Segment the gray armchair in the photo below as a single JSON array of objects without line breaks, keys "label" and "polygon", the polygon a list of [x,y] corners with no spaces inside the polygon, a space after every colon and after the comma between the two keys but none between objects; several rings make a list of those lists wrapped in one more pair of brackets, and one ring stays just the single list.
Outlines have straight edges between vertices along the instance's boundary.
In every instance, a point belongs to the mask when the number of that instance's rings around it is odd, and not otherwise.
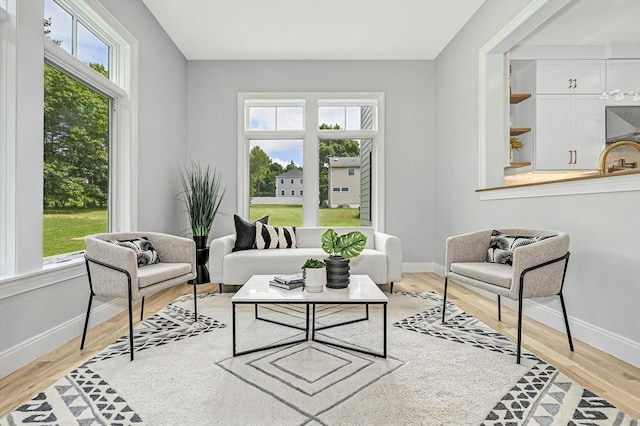
[{"label": "gray armchair", "polygon": [[521,350],[522,318],[523,299],[553,296],[558,295],[561,303],[570,349],[574,350],[562,291],[567,267],[570,254],[568,250],[570,239],[568,233],[546,230],[512,229],[497,230],[503,235],[492,236],[492,230],[486,230],[449,237],[446,242],[444,300],[442,321],[446,323],[446,301],[448,280],[476,287],[497,295],[498,307],[498,320],[501,320],[501,296],[518,301],[517,360],[520,364]]},{"label": "gray armchair", "polygon": [[[90,294],[81,344],[83,350],[85,341],[93,297],[98,296],[128,299],[130,358],[134,360],[132,302],[142,298],[140,321],[143,317],[145,296],[175,285],[184,283],[196,278],[196,255],[195,242],[191,239],[166,234],[150,232],[131,232],[127,233],[110,233],[93,235],[86,237],[85,260],[90,289]],[[161,262],[153,263],[156,259],[155,254],[150,258],[147,251],[134,250],[122,244],[114,244],[113,241],[126,241],[148,239]],[[152,263],[139,266],[148,261]]]}]

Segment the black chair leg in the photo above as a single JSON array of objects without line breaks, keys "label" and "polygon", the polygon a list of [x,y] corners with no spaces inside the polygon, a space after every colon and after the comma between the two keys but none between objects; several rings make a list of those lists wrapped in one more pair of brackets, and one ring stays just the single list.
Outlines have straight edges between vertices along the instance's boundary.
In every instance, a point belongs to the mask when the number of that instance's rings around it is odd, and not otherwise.
[{"label": "black chair leg", "polygon": [[223,287],[222,283],[217,284],[219,285],[219,292],[221,295],[223,291]]},{"label": "black chair leg", "polygon": [[144,307],[145,297],[143,295],[141,302],[141,306],[140,321],[144,320],[143,319],[143,317]]},{"label": "black chair leg", "polygon": [[390,294],[393,294],[393,290],[394,282],[390,282]]},{"label": "black chair leg", "polygon": [[521,354],[521,347],[522,327],[523,305],[523,298],[519,296],[518,305],[518,314],[517,337],[517,364],[520,364]]},{"label": "black chair leg", "polygon": [[501,321],[501,297],[499,294],[497,297],[498,316],[498,321]]},{"label": "black chair leg", "polygon": [[132,362],[134,359],[134,353],[133,332],[133,303],[131,299],[131,297],[128,298],[129,310],[129,331],[130,337],[129,335],[130,351],[130,358]]},{"label": "black chair leg", "polygon": [[88,325],[91,308],[92,304],[92,300],[95,294],[91,293],[89,299],[87,311],[85,321],[83,332],[80,349],[82,350],[84,347]]},{"label": "black chair leg", "polygon": [[570,349],[573,353],[574,349],[571,333],[570,330],[569,323],[564,300],[562,293],[560,291],[559,295],[561,303],[564,318],[567,336],[568,338]]},{"label": "black chair leg", "polygon": [[445,323],[446,303],[447,293],[448,281],[448,277],[445,277],[444,289],[443,306],[442,318],[442,322]]},{"label": "black chair leg", "polygon": [[196,323],[198,319],[197,306],[197,298],[196,289],[196,285],[194,282],[193,287],[194,306],[194,311],[195,319]]}]

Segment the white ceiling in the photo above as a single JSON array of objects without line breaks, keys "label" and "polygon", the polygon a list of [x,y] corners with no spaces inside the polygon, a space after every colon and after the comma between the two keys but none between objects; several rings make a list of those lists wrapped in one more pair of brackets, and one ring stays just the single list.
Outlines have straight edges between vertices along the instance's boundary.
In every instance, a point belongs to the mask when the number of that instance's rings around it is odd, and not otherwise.
[{"label": "white ceiling", "polygon": [[403,59],[434,59],[482,4],[485,0],[142,0],[188,60],[272,59],[283,60],[310,59],[326,60]]},{"label": "white ceiling", "polygon": [[622,44],[640,44],[640,0],[575,0],[548,21],[539,30],[518,44],[531,46],[562,45],[599,45]]}]

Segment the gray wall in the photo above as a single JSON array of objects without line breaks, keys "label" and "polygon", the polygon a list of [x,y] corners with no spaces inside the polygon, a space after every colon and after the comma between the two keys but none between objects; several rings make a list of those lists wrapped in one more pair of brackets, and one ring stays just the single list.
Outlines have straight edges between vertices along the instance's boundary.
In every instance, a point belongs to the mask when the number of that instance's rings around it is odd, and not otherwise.
[{"label": "gray wall", "polygon": [[[488,201],[481,201],[474,191],[478,186],[478,50],[529,2],[525,1],[510,2],[487,0],[457,36],[438,57],[435,64],[436,100],[435,118],[436,126],[436,207],[435,262],[444,265],[444,243],[448,236],[478,229],[502,227],[526,227],[564,230],[571,235],[571,257],[565,287],[565,296],[570,317],[574,320],[576,337],[597,346],[597,339],[608,334],[611,340],[601,346],[608,345],[618,337],[628,345],[635,345],[636,353],[640,340],[640,311],[637,306],[640,296],[640,197],[639,191]],[[557,313],[560,308],[556,298],[542,302]]]},{"label": "gray wall", "polygon": [[[40,273],[41,234],[42,196],[42,78],[43,72],[42,13],[37,2],[18,1],[23,13],[18,16],[19,43],[18,86],[18,127],[24,129],[18,136],[17,144],[21,149],[16,170],[23,170],[18,177],[17,228],[20,243],[17,248],[17,257],[20,261],[20,273],[34,272],[2,284],[0,295],[0,376],[20,365],[25,364],[81,333],[89,292],[83,264],[57,269],[55,273]],[[180,223],[183,209],[174,197],[180,191],[175,164],[186,160],[186,123],[187,61],[141,2],[124,0],[102,1],[108,9],[139,41],[139,151],[138,155],[139,193],[138,225],[140,229],[177,233],[186,227]],[[113,314],[115,310],[108,308],[105,313]]]},{"label": "gray wall", "polygon": [[386,113],[385,121],[386,231],[401,237],[404,263],[431,263],[434,255],[432,246],[434,217],[433,201],[435,193],[434,181],[433,66],[432,61],[190,61],[188,65],[188,129],[189,135],[188,156],[208,162],[220,169],[229,190],[221,208],[230,215],[217,218],[214,227],[214,236],[234,232],[232,216],[236,209],[237,165],[237,125],[236,108],[238,92],[350,92],[364,91],[385,93]]},{"label": "gray wall", "polygon": [[183,213],[184,207],[175,199],[181,190],[178,174],[178,165],[184,164],[186,157],[187,61],[175,45],[141,1],[119,0],[100,0],[110,11],[132,34],[139,42],[139,100],[138,114],[139,124],[138,159],[138,228],[148,231],[179,233],[185,230],[188,226]]}]

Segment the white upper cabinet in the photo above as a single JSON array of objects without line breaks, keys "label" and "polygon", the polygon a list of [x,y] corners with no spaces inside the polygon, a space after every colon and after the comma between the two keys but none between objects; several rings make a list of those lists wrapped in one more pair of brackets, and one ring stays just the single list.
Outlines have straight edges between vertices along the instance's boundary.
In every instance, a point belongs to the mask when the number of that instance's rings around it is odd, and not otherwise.
[{"label": "white upper cabinet", "polygon": [[537,69],[536,74],[536,92],[540,94],[600,94],[605,91],[605,60],[538,60],[536,64]]},{"label": "white upper cabinet", "polygon": [[625,93],[632,91],[640,94],[640,59],[633,59],[631,60],[606,60],[606,91],[612,91],[618,89]]},{"label": "white upper cabinet", "polygon": [[580,95],[576,96],[560,95],[539,95],[536,100],[536,144],[535,165],[536,169],[541,170],[597,169],[599,156],[605,145],[605,126],[604,121],[605,101],[598,95]]}]

